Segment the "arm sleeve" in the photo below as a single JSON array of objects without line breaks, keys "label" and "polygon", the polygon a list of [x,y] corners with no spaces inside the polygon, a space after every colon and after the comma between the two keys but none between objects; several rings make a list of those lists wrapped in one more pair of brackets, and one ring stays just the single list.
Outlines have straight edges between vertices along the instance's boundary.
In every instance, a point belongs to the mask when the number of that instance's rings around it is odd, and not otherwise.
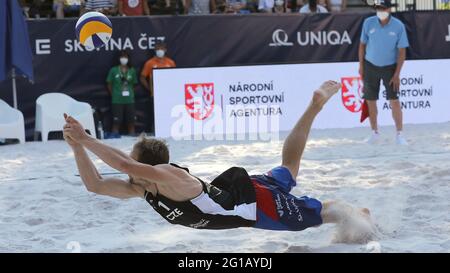
[{"label": "arm sleeve", "polygon": [[407,36],[406,29],[404,25],[402,25],[401,31],[399,35],[399,40],[397,46],[397,48],[405,48],[409,47],[409,44]]},{"label": "arm sleeve", "polygon": [[150,66],[148,62],[147,61],[144,65],[144,66],[141,72],[141,76],[143,76],[147,78],[148,78],[150,74],[151,64]]},{"label": "arm sleeve", "polygon": [[368,40],[367,27],[368,27],[367,25],[367,21],[365,20],[363,24],[363,25],[361,33],[360,42],[364,44],[367,44]]}]

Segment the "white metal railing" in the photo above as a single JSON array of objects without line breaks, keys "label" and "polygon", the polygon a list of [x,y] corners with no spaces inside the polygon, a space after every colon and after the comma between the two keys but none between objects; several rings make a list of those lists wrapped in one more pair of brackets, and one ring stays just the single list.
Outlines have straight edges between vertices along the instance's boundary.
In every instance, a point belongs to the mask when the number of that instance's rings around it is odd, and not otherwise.
[{"label": "white metal railing", "polygon": [[397,11],[421,10],[450,10],[450,0],[393,0],[392,2],[397,4],[397,7],[394,9]]}]

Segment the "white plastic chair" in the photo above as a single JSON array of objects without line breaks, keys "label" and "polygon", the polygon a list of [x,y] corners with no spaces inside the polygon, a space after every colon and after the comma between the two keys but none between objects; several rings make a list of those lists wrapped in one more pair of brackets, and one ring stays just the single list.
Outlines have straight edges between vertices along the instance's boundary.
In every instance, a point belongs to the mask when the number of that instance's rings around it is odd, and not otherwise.
[{"label": "white plastic chair", "polygon": [[22,112],[9,106],[6,102],[0,99],[0,138],[9,138],[18,139],[20,143],[25,143],[25,133],[24,118]]},{"label": "white plastic chair", "polygon": [[64,112],[71,116],[72,116],[80,122],[87,131],[88,129],[92,136],[96,137],[95,127],[92,108],[88,103],[76,101],[76,100],[65,94],[59,93],[47,93],[40,96],[36,101],[36,112],[35,131],[36,133],[40,132],[43,143],[48,140],[48,134],[53,131],[62,131],[65,123],[63,116]]}]

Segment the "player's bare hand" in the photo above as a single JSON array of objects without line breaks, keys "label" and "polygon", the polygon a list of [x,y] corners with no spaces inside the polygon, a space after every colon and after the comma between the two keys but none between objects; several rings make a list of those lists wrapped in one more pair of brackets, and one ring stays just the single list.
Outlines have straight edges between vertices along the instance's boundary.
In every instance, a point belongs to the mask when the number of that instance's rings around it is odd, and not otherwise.
[{"label": "player's bare hand", "polygon": [[75,142],[79,143],[83,140],[89,137],[82,125],[75,119],[73,117],[69,116],[65,113],[64,115],[66,122],[63,129],[63,133],[66,139],[66,137]]}]

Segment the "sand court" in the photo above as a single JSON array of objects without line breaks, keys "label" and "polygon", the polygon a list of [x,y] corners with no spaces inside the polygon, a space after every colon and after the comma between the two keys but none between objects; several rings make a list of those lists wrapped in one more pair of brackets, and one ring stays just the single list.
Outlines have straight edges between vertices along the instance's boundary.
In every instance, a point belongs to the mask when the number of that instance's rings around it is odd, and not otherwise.
[{"label": "sand court", "polygon": [[[405,125],[405,135],[411,145],[403,147],[393,143],[394,127],[382,127],[381,144],[371,146],[363,142],[367,134],[366,128],[312,130],[304,155],[297,180],[298,186],[292,190],[295,196],[307,195],[321,200],[340,199],[357,206],[370,209],[378,230],[376,241],[369,244],[352,244],[332,243],[335,229],[333,224],[298,232],[278,232],[244,228],[220,231],[193,230],[180,226],[171,225],[157,215],[145,201],[140,199],[120,200],[93,194],[86,191],[78,174],[71,150],[65,142],[56,140],[47,143],[29,142],[23,145],[2,146],[0,158],[0,252],[379,252],[450,252],[450,123],[422,125]],[[190,168],[191,173],[209,181],[227,168],[233,166],[242,166],[252,174],[265,172],[280,163],[281,157],[280,150],[287,133],[282,133],[280,140],[268,142],[252,141],[169,141],[172,161]],[[137,138],[125,137],[120,139],[106,140],[107,144],[128,152]],[[102,173],[116,172],[95,157],[94,162]]]}]

